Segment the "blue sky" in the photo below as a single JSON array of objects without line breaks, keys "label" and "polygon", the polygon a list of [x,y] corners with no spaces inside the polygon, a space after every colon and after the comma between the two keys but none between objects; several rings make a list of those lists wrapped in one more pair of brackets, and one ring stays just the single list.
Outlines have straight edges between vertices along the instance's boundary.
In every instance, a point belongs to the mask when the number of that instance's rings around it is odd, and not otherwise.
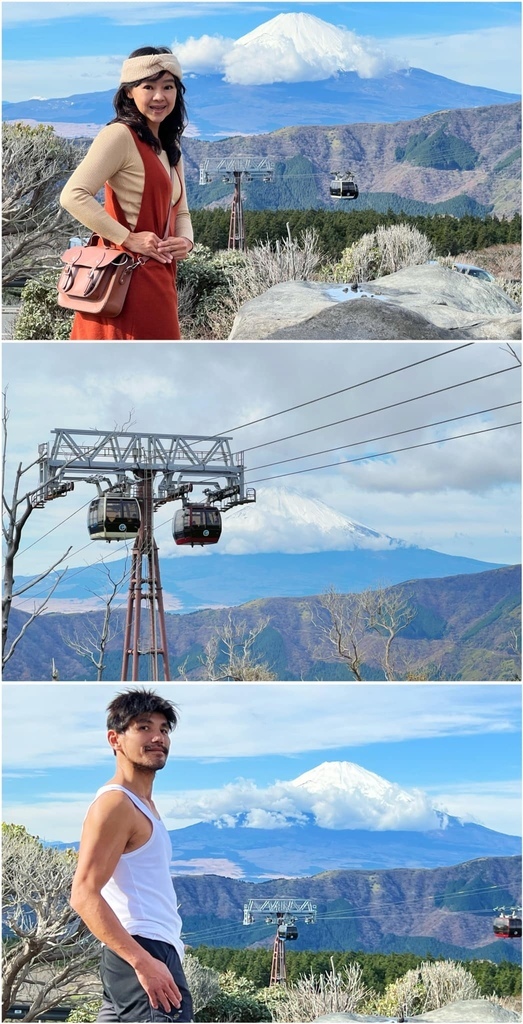
[{"label": "blue sky", "polygon": [[[169,763],[156,779],[155,798],[169,828],[183,827],[195,820],[189,813],[196,799],[211,804],[218,798],[231,814],[252,779],[262,801],[271,799],[264,791],[278,780],[285,783],[326,761],[351,761],[408,790],[422,790],[429,803],[507,834],[520,834],[520,802],[521,694],[519,685],[404,685],[304,684],[289,685],[189,684],[158,685],[156,691],[174,701],[180,709],[180,721],[173,738]],[[49,840],[73,841],[79,838],[83,816],[95,790],[112,776],[114,761],[105,737],[105,708],[119,688],[102,684],[3,684],[3,819],[23,824],[33,833]],[[187,816],[172,813],[175,802]]]},{"label": "blue sky", "polygon": [[147,43],[171,45],[178,51],[185,71],[219,71],[219,64],[212,66],[213,55],[227,51],[235,41],[280,14],[305,12],[352,34],[350,38],[365,53],[381,54],[380,68],[414,66],[465,83],[518,93],[521,87],[520,54],[520,5],[516,3],[481,2],[375,3],[371,1],[356,3],[235,2],[143,2],[139,0],[96,0],[92,2],[15,2],[3,3],[3,37],[4,99],[14,101],[38,96],[44,98],[110,89],[116,84],[120,61],[132,50]]}]

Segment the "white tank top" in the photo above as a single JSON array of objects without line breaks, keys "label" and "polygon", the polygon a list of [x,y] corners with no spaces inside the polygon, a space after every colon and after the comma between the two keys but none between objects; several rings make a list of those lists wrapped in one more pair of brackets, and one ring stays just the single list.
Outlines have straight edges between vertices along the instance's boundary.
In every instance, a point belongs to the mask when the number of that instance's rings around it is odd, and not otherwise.
[{"label": "white tank top", "polygon": [[182,961],[184,954],[184,945],[180,938],[182,923],[177,906],[177,899],[170,873],[170,864],[172,853],[171,841],[164,825],[136,795],[118,783],[101,787],[96,793],[95,800],[101,795],[112,790],[123,792],[152,823],[152,833],[150,838],[142,847],[121,856],[112,876],[102,889],[101,894],[126,930],[131,934],[167,942],[174,946]]}]

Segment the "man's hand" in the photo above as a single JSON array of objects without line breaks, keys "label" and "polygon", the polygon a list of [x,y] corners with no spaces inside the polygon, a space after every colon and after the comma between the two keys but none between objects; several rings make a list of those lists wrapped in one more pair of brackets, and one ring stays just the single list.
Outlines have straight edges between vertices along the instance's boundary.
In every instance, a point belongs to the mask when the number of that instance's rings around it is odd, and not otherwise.
[{"label": "man's hand", "polygon": [[158,1009],[158,1003],[168,1013],[174,1005],[178,1010],[182,1000],[180,992],[167,966],[161,961],[149,955],[147,960],[134,968],[139,982],[145,990],[150,1002],[154,1009]]}]

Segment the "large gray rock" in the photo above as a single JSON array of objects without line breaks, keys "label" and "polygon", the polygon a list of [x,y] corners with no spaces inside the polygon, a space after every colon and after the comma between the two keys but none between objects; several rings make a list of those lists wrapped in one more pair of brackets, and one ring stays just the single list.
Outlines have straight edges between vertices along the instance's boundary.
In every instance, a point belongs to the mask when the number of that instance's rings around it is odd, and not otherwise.
[{"label": "large gray rock", "polygon": [[481,1024],[485,1022],[520,1021],[522,1016],[499,1005],[486,1000],[478,999],[453,1002],[444,1007],[409,1019],[415,1021],[447,1022],[447,1024],[465,1024],[469,1022],[473,1024]]},{"label": "large gray rock", "polygon": [[[431,1011],[422,1015],[406,1017],[406,1021],[415,1024],[422,1021],[443,1022],[450,1024],[487,1024],[490,1022],[521,1021],[521,1015],[506,1009],[500,1005],[486,1000],[479,999],[475,1000],[457,1001],[439,1009]],[[323,1024],[349,1021],[371,1023],[376,1022],[397,1022],[399,1018],[346,1013],[333,1013],[316,1018],[313,1024]]]},{"label": "large gray rock", "polygon": [[235,319],[229,339],[254,340],[401,340],[450,339],[460,338],[514,340],[521,337],[521,316],[518,306],[496,285],[478,280],[437,265],[424,265],[405,269],[357,287],[313,282],[290,281],[275,286],[242,306]]}]

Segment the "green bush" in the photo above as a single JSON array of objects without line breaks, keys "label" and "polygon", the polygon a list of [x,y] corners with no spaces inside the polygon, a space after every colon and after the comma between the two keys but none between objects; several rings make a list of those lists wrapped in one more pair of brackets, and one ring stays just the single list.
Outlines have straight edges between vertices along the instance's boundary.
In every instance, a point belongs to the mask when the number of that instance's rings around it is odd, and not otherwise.
[{"label": "green bush", "polygon": [[96,1021],[101,1005],[101,998],[92,998],[78,1004],[71,1012],[67,1018],[67,1024],[88,1024]]},{"label": "green bush", "polygon": [[201,1022],[245,1022],[272,1021],[271,1012],[265,1004],[250,996],[236,995],[221,991],[206,1007],[197,1014],[197,1020]]},{"label": "green bush", "polygon": [[48,271],[37,278],[28,282],[24,287],[21,294],[22,307],[15,324],[14,335],[14,340],[69,340],[74,313],[58,306],[56,286],[60,271]]}]

